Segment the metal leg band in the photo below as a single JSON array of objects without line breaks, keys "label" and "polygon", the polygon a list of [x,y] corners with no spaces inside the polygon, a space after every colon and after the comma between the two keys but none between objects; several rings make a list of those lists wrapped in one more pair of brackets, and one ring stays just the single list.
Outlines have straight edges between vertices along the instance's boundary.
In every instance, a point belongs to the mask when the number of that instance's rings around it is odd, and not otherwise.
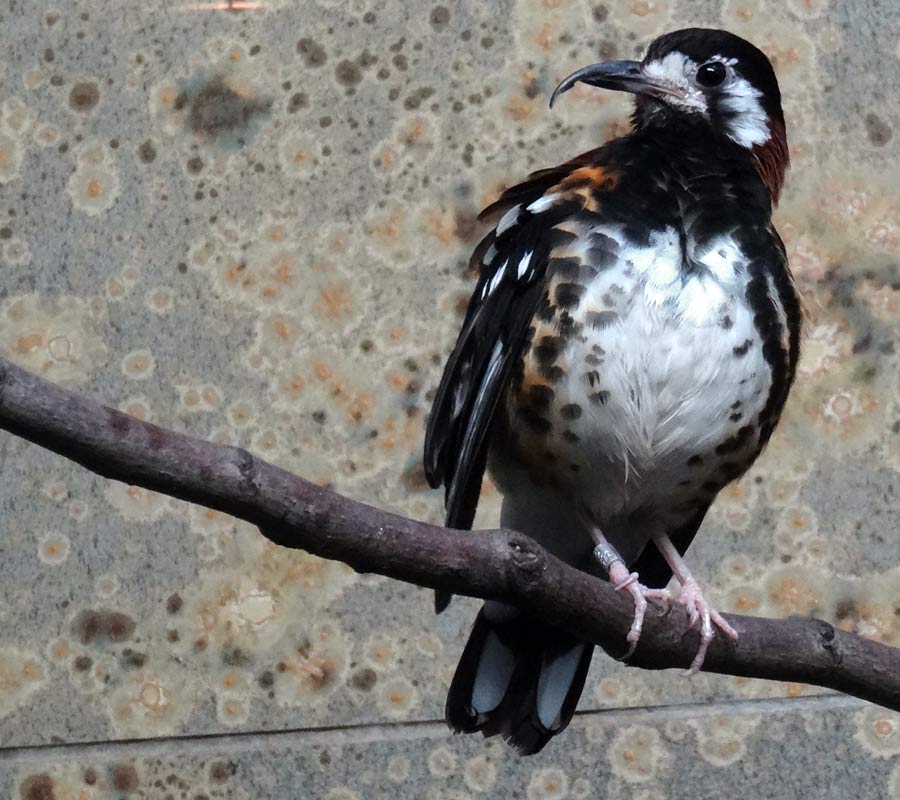
[{"label": "metal leg band", "polygon": [[613,547],[607,543],[601,543],[596,545],[593,552],[594,556],[603,568],[608,571],[612,564],[617,562],[625,564],[623,560]]}]

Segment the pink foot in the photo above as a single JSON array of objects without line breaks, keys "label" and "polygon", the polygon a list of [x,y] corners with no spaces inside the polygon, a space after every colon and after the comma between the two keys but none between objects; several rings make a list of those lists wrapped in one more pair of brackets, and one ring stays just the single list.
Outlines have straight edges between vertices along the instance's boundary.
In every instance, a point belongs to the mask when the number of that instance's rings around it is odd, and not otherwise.
[{"label": "pink foot", "polygon": [[630,573],[622,562],[616,562],[609,566],[609,577],[616,590],[626,589],[632,596],[635,608],[633,621],[630,629],[626,637],[629,647],[627,651],[619,660],[626,660],[632,655],[640,638],[648,599],[664,599],[667,603],[672,599],[668,589],[651,589],[638,582],[638,573]]},{"label": "pink foot", "polygon": [[713,624],[734,640],[738,640],[738,634],[732,627],[706,600],[698,583],[693,578],[689,578],[684,585],[676,601],[686,606],[692,626],[700,623],[701,642],[697,653],[690,667],[683,675],[690,676],[699,671],[703,664],[708,647],[714,636]]}]

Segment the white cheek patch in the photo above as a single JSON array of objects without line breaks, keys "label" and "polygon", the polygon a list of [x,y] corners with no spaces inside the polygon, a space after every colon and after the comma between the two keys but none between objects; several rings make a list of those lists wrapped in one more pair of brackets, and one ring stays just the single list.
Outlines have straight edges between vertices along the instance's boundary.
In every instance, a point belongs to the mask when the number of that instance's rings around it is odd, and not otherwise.
[{"label": "white cheek patch", "polygon": [[718,105],[724,116],[728,136],[743,147],[749,148],[766,143],[771,136],[768,124],[768,117],[761,104],[762,93],[743,78],[736,75],[732,81],[724,88],[719,99]]},{"label": "white cheek patch", "polygon": [[[714,101],[723,118],[726,134],[734,141],[747,149],[767,143],[771,136],[768,124],[768,117],[761,104],[762,93],[733,70],[736,60],[715,56],[709,61],[718,61],[730,68],[731,77],[723,86]],[[674,92],[663,99],[665,103],[677,109],[709,116],[709,106],[704,91],[695,84],[694,78],[700,65],[682,53],[673,50],[662,58],[648,63],[642,68],[647,78]]]},{"label": "white cheek patch", "polygon": [[701,90],[694,85],[690,77],[696,73],[699,65],[691,59],[679,52],[673,51],[661,59],[650,62],[643,67],[644,74],[653,81],[665,87],[673,90],[674,94],[665,98],[666,103],[680,109],[707,115],[708,109],[706,98]]}]

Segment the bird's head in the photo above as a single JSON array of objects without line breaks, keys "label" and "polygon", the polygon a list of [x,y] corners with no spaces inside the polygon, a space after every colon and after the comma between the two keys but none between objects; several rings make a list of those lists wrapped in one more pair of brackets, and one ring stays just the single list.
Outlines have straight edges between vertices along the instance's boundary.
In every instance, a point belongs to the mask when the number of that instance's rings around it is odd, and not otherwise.
[{"label": "bird's head", "polygon": [[551,107],[559,96],[577,83],[633,93],[636,97],[635,126],[639,131],[676,125],[679,121],[706,126],[716,136],[725,137],[751,153],[761,177],[777,202],[789,160],[780,91],[772,65],[764,53],[744,39],[723,30],[690,28],[665,34],[653,41],[642,61],[613,61],[594,64],[577,71],[561,82],[551,97]]}]

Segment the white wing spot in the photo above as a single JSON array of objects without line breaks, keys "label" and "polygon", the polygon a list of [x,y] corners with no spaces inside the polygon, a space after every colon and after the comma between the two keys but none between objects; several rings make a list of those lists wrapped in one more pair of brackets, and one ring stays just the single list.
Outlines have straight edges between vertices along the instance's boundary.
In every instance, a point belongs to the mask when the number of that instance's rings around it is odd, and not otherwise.
[{"label": "white wing spot", "polygon": [[485,294],[487,296],[493,293],[497,287],[502,281],[505,274],[508,259],[499,270],[498,269],[487,288]]},{"label": "white wing spot", "polygon": [[499,222],[496,228],[496,236],[499,236],[514,225],[517,221],[521,208],[518,204],[506,212]]},{"label": "white wing spot", "polygon": [[530,204],[527,208],[528,211],[535,214],[543,212],[554,205],[557,199],[557,194],[547,194],[542,196]]},{"label": "white wing spot", "polygon": [[522,258],[519,263],[517,277],[519,279],[523,278],[529,267],[533,253],[533,251],[528,251]]}]

